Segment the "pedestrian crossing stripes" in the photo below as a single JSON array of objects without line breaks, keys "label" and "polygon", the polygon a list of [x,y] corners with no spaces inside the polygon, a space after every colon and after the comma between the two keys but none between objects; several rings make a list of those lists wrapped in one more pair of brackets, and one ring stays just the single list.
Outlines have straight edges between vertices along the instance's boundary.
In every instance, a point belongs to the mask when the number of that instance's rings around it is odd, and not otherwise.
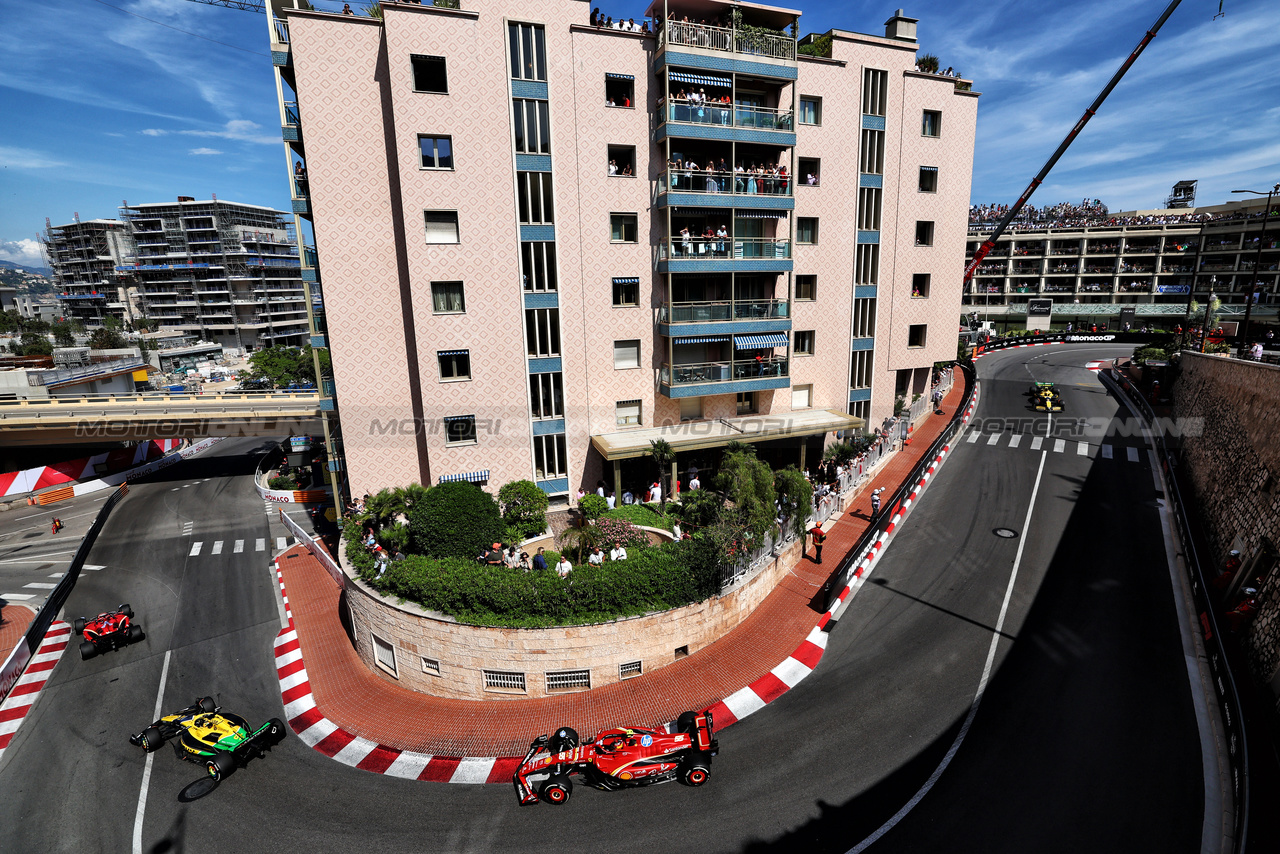
[{"label": "pedestrian crossing stripes", "polygon": [[1061,439],[1055,439],[1054,444],[1053,451],[1056,453],[1062,453],[1065,448],[1065,440]]},{"label": "pedestrian crossing stripes", "polygon": [[1113,449],[1111,445],[1102,445],[1101,448],[1101,454],[1104,459],[1112,459],[1113,455]]},{"label": "pedestrian crossing stripes", "polygon": [[244,549],[244,540],[236,540],[233,547],[233,553],[242,553]]},{"label": "pedestrian crossing stripes", "polygon": [[257,538],[255,542],[255,552],[261,552],[265,550],[265,539],[261,538]]},{"label": "pedestrian crossing stripes", "polygon": [[1037,436],[1033,438],[1031,445],[1031,451],[1040,450],[1043,443],[1043,437]]},{"label": "pedestrian crossing stripes", "polygon": [[24,585],[24,589],[40,589],[51,590],[58,586],[54,583],[38,582],[34,582],[32,583],[28,583]]},{"label": "pedestrian crossing stripes", "polygon": [[1128,460],[1131,462],[1137,462],[1139,458],[1137,449],[1133,447],[1128,447],[1127,450]]},{"label": "pedestrian crossing stripes", "polygon": [[211,552],[212,555],[216,555],[221,554],[223,546],[223,541],[216,541],[213,545]]},{"label": "pedestrian crossing stripes", "polygon": [[199,541],[192,544],[189,556],[198,556],[201,552],[204,543]]},{"label": "pedestrian crossing stripes", "polygon": [[[985,438],[982,444],[993,447],[1003,445],[1011,450],[1023,447],[1025,437],[1031,438],[1027,448],[1031,451],[1047,450],[1057,454],[1071,454],[1073,447],[1075,456],[1092,458],[1096,456],[1106,460],[1121,458],[1116,449],[1123,447],[1123,458],[1129,462],[1137,462],[1141,460],[1140,449],[1132,446],[1121,446],[1107,443],[1095,444],[1083,441],[1052,438],[1046,443],[1047,437],[1016,433],[983,433],[972,430],[966,440],[970,444],[976,444]],[[1001,441],[1007,437],[1007,442]]]},{"label": "pedestrian crossing stripes", "polygon": [[182,530],[182,534],[185,536],[189,535],[193,533],[194,521],[188,521],[183,524]]},{"label": "pedestrian crossing stripes", "polygon": [[284,537],[277,537],[276,542],[276,551],[282,551],[287,548],[287,539]]},{"label": "pedestrian crossing stripes", "polygon": [[[207,552],[205,548],[205,541],[196,541],[191,544],[189,556],[194,557],[204,554],[211,556],[221,555],[229,542],[220,540],[211,543]],[[243,554],[246,550],[246,540],[233,540],[230,548],[231,554]],[[267,542],[265,538],[256,538],[254,542],[254,552],[263,552],[267,550]],[[279,538],[281,550],[286,547],[285,538]],[[105,568],[100,566],[85,566],[84,569],[100,569]]]}]

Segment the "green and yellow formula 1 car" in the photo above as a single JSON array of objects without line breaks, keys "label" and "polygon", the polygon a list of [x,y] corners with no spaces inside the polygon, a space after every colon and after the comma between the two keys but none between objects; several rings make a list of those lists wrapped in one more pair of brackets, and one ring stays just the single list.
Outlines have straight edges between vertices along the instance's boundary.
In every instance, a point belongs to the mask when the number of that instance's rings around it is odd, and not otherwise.
[{"label": "green and yellow formula 1 car", "polygon": [[1036,411],[1055,412],[1061,412],[1064,408],[1062,397],[1055,384],[1051,382],[1034,382],[1031,387],[1030,394],[1032,398],[1033,407]]},{"label": "green and yellow formula 1 car", "polygon": [[285,738],[285,725],[276,717],[252,731],[246,720],[239,716],[222,710],[211,697],[197,699],[193,705],[159,719],[140,733],[130,737],[130,742],[149,752],[156,750],[167,740],[173,739],[174,752],[179,758],[204,766],[215,782],[247,762],[251,757],[265,755],[265,750]]}]

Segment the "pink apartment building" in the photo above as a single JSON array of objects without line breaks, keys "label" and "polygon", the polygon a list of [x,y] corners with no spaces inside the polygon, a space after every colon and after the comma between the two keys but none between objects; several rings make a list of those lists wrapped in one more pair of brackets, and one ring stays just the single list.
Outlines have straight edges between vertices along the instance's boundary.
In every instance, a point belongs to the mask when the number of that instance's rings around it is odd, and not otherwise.
[{"label": "pink apartment building", "polygon": [[648,443],[662,437],[676,449],[678,477],[713,466],[728,441],[752,442],[774,464],[813,462],[837,433],[877,426],[892,411],[896,397],[927,393],[931,365],[955,356],[977,102],[956,80],[916,71],[916,22],[897,11],[881,36],[833,30],[817,40],[829,57],[797,52],[797,10],[715,0],[670,0],[632,11],[656,33],[590,26],[590,6],[578,0],[471,0],[380,4],[381,19],[293,9],[294,0],[272,0],[272,41],[288,155],[297,213],[314,232],[328,330],[314,341],[332,348],[343,453],[353,494],[411,482],[534,480],[554,497],[585,489],[638,490],[653,480]]}]

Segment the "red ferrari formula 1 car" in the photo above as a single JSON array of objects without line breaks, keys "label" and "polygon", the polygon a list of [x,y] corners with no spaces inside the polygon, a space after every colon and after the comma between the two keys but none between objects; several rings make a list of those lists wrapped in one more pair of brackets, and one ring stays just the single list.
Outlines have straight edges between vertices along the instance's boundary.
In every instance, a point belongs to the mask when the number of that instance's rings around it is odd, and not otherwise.
[{"label": "red ferrari formula 1 car", "polygon": [[579,774],[585,785],[604,790],[649,785],[678,780],[690,786],[700,786],[710,778],[711,758],[718,752],[718,743],[713,737],[712,713],[689,711],[678,717],[675,733],[644,727],[620,727],[606,730],[586,744],[580,744],[577,732],[564,726],[550,736],[542,735],[533,741],[525,758],[513,776],[513,781],[521,806],[542,800],[555,805],[566,803],[574,787],[570,775]]},{"label": "red ferrari formula 1 car", "polygon": [[118,609],[100,614],[91,618],[76,618],[73,624],[74,632],[83,636],[84,640],[80,643],[80,652],[84,660],[91,658],[105,649],[112,650],[142,639],[143,635],[142,628],[133,622],[133,612],[129,604],[122,604]]}]

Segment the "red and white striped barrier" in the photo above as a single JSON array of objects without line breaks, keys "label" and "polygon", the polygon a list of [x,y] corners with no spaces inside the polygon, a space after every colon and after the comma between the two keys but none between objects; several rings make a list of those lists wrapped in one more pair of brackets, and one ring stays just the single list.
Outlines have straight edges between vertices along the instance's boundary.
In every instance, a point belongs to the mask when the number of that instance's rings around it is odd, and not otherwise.
[{"label": "red and white striped barrier", "polygon": [[178,446],[182,440],[176,439],[164,439],[144,442],[129,448],[122,448],[84,458],[77,459],[15,472],[0,473],[0,497],[23,494],[62,484],[67,484],[99,477],[99,469],[105,466],[106,471],[113,472],[123,470],[163,455]]},{"label": "red and white striped barrier", "polygon": [[65,622],[53,621],[35,653],[30,659],[22,676],[17,679],[4,702],[0,706],[0,759],[2,757],[25,717],[29,713],[71,638],[71,626]]}]

